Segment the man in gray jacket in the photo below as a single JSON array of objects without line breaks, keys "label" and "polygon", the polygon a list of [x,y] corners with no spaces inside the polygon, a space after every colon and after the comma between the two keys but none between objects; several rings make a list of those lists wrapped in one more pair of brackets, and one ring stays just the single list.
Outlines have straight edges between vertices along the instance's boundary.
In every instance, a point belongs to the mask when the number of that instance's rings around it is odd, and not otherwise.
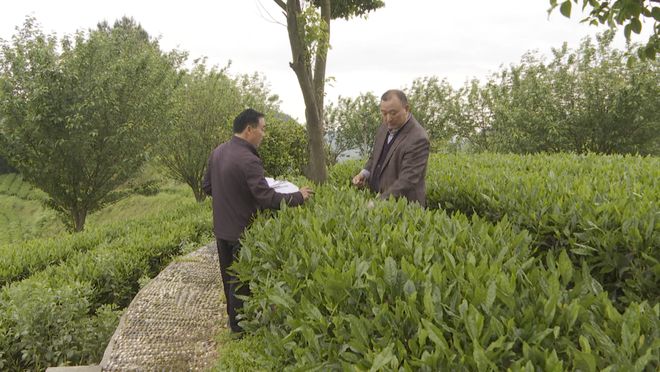
[{"label": "man in gray jacket", "polygon": [[252,220],[256,212],[263,209],[278,209],[283,200],[290,206],[302,205],[310,196],[313,190],[304,186],[297,192],[289,194],[282,194],[269,187],[265,178],[263,165],[257,151],[265,133],[265,122],[264,115],[252,109],[247,109],[236,117],[233,124],[234,135],[229,141],[218,146],[210,155],[203,183],[204,192],[212,197],[214,233],[217,242],[217,246],[231,332],[239,333],[243,330],[238,324],[236,316],[244,302],[235,295],[249,295],[248,283],[240,283],[228,269],[237,257],[240,250],[239,239]]},{"label": "man in gray jacket", "polygon": [[363,170],[355,176],[352,181],[354,185],[361,187],[367,185],[373,192],[380,193],[380,198],[385,199],[391,196],[397,197],[404,197],[408,200],[424,206],[426,201],[425,188],[425,178],[430,148],[428,136],[425,130],[412,115],[405,94],[399,90],[388,90],[381,98],[380,108],[383,119],[383,123],[377,131],[372,153]]}]

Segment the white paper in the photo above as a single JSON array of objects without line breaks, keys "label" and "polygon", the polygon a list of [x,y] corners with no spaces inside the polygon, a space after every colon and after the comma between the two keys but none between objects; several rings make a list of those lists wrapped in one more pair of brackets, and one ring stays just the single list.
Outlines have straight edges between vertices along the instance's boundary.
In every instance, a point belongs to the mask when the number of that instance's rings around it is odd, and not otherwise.
[{"label": "white paper", "polygon": [[284,180],[276,180],[269,177],[265,177],[269,187],[273,188],[276,192],[285,194],[292,193],[299,191],[299,188],[294,184],[288,181]]}]

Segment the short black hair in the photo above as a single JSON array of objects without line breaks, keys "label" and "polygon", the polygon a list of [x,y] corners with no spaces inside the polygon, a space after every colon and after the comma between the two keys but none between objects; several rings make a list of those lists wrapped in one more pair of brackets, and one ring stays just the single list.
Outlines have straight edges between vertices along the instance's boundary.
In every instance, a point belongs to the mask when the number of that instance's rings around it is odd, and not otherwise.
[{"label": "short black hair", "polygon": [[408,101],[406,96],[404,92],[400,90],[396,89],[390,89],[383,94],[381,98],[381,101],[387,101],[391,99],[393,97],[397,97],[400,101],[404,107],[408,105]]},{"label": "short black hair", "polygon": [[257,111],[251,108],[248,108],[240,113],[234,120],[233,125],[233,129],[234,133],[242,133],[248,125],[254,128],[258,126],[259,120],[265,116],[264,114]]}]

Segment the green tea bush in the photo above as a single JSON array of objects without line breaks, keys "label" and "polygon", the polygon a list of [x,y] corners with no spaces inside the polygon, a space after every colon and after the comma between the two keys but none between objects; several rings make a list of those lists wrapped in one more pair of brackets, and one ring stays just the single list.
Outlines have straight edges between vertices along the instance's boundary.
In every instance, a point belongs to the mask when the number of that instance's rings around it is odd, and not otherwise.
[{"label": "green tea bush", "polygon": [[54,265],[65,260],[77,252],[84,252],[97,246],[103,242],[104,236],[102,232],[97,230],[91,230],[74,235],[68,234],[64,234],[49,238],[40,238],[23,241],[19,243],[12,243],[0,245],[0,255],[4,258],[0,264],[0,285],[4,285],[11,282],[23,279],[34,273],[42,270],[49,265]]},{"label": "green tea bush", "polygon": [[172,209],[176,209],[182,199],[186,197],[187,190],[183,188],[172,190],[175,194],[163,193],[155,197],[132,196],[90,216],[88,226],[85,231],[77,233],[61,233],[45,238],[39,238],[0,244],[0,256],[4,258],[0,263],[0,285],[25,278],[49,266],[58,264],[68,259],[77,253],[104,246],[125,236],[131,234],[135,230],[149,230],[149,225],[161,218],[164,213],[172,213]]},{"label": "green tea bush", "polygon": [[660,159],[652,157],[580,155],[569,154],[520,156],[515,155],[480,154],[476,155],[437,155],[431,157],[427,179],[428,207],[482,216],[495,223],[505,216],[516,226],[530,231],[541,254],[556,249],[565,249],[578,269],[586,261],[593,276],[600,282],[620,308],[628,302],[647,300],[655,305],[660,297],[660,194]]},{"label": "green tea bush", "polygon": [[633,303],[622,314],[615,308],[586,268],[575,271],[565,251],[542,262],[533,255],[532,238],[525,230],[518,231],[506,217],[494,225],[476,216],[448,215],[442,211],[427,211],[401,200],[378,202],[371,209],[361,194],[352,189],[327,186],[318,189],[315,198],[302,208],[283,208],[275,218],[259,217],[246,234],[236,270],[241,279],[250,283],[252,294],[245,305],[243,327],[264,339],[265,350],[258,351],[284,370],[395,370],[399,371],[476,370],[632,370],[657,369],[660,350],[660,306]]},{"label": "green tea bush", "polygon": [[0,340],[5,342],[0,353],[0,368],[4,370],[44,370],[47,366],[57,365],[65,361],[76,364],[87,364],[91,361],[100,359],[107,343],[117,325],[120,312],[109,304],[92,311],[88,298],[93,290],[90,283],[73,282],[54,288],[43,282],[32,281],[15,289],[9,298],[3,296],[2,315],[0,330],[6,330],[0,336]]},{"label": "green tea bush", "polygon": [[201,205],[190,199],[172,211],[131,223],[117,223],[105,233],[103,242],[89,250],[76,252],[59,265],[52,265],[22,281],[14,282],[3,287],[0,293],[0,345],[2,349],[0,356],[0,369],[17,370],[42,370],[44,366],[67,364],[90,364],[98,361],[117,322],[117,309],[127,306],[138,290],[140,278],[154,276],[176,255],[191,242],[201,243],[210,240],[210,212],[207,204]]},{"label": "green tea bush", "polygon": [[360,172],[365,163],[365,160],[347,160],[340,163],[338,163],[328,169],[328,183],[338,186],[344,186],[350,184],[354,176]]},{"label": "green tea bush", "polygon": [[35,188],[27,182],[23,181],[23,177],[17,173],[6,174],[0,175],[0,195],[14,196],[22,199],[44,201],[46,198],[46,194],[42,191]]}]

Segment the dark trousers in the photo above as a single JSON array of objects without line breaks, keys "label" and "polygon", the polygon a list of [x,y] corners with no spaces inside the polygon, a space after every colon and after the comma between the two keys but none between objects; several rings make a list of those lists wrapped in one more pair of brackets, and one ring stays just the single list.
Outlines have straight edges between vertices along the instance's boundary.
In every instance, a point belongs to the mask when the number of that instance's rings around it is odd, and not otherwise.
[{"label": "dark trousers", "polygon": [[229,268],[238,257],[240,249],[240,243],[237,241],[230,241],[217,239],[217,246],[219,258],[220,268],[226,300],[227,313],[229,318],[229,325],[232,332],[242,332],[242,328],[238,324],[238,320],[236,319],[237,311],[241,309],[243,305],[243,300],[239,299],[236,295],[250,296],[249,287],[247,283],[241,283]]}]

